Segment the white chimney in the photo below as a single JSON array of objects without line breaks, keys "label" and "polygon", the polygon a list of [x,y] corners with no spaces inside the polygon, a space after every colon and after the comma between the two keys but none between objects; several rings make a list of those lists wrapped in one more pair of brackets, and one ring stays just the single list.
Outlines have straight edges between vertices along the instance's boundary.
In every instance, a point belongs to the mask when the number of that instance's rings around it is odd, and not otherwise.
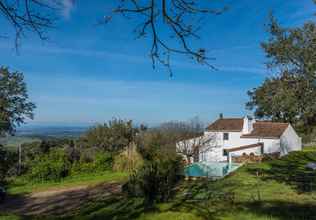
[{"label": "white chimney", "polygon": [[252,117],[246,116],[243,119],[243,126],[242,133],[244,134],[248,134],[252,132],[253,128],[253,124],[255,123],[255,119],[250,118]]}]

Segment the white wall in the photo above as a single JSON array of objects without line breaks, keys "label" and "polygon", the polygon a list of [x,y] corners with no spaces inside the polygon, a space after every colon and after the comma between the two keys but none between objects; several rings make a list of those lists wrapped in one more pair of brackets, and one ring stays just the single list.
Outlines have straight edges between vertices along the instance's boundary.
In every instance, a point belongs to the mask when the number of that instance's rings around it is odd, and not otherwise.
[{"label": "white wall", "polygon": [[[234,148],[239,147],[245,145],[253,144],[261,142],[263,142],[262,139],[254,138],[241,138],[241,137],[243,133],[241,132],[216,132],[217,142],[217,144],[224,147],[225,148]],[[229,140],[223,140],[223,133],[229,133]],[[205,134],[215,134],[215,132],[205,132]]]},{"label": "white wall", "polygon": [[302,143],[301,139],[297,134],[291,125],[288,126],[288,127],[282,135],[280,139],[281,144],[281,156],[286,154],[292,151],[297,151],[302,149]]},{"label": "white wall", "polygon": [[[208,153],[205,153],[203,159],[207,158],[208,161],[227,161],[227,156],[223,156],[223,150],[226,149],[234,148],[246,145],[254,144],[259,143],[264,143],[264,153],[270,153],[281,152],[280,143],[280,139],[256,138],[241,138],[241,137],[243,133],[241,132],[205,132],[206,135],[212,135],[216,134],[218,147],[212,151]],[[245,151],[245,153],[249,154],[252,152],[259,156],[260,153],[259,148],[252,148],[254,149],[249,149],[241,151],[236,153],[235,152],[232,154],[237,155],[242,155]],[[223,140],[223,133],[229,133],[229,140]]]},{"label": "white wall", "polygon": [[[280,139],[278,138],[241,138],[243,132],[209,132],[207,131],[203,134],[206,136],[211,136],[214,140],[208,145],[200,149],[199,161],[227,161],[227,156],[222,155],[224,149],[234,148],[246,145],[254,144],[259,143],[264,143],[264,154],[280,152],[281,156],[286,154],[291,151],[297,150],[301,150],[302,146],[300,136],[299,138],[292,126],[290,125],[283,134]],[[235,155],[242,155],[244,152],[248,154],[252,152],[256,154],[260,154],[259,148],[252,148],[232,153]],[[223,140],[223,133],[229,133],[229,140]]]}]

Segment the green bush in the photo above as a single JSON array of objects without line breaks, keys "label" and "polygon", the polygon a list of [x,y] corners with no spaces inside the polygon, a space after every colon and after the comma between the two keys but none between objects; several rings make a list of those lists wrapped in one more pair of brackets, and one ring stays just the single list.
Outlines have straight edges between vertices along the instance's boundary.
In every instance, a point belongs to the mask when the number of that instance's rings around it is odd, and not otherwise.
[{"label": "green bush", "polygon": [[29,178],[34,181],[59,181],[63,178],[69,175],[69,170],[70,172],[71,165],[64,150],[62,149],[53,149],[48,153],[37,156],[36,156],[32,162],[30,169],[28,173]]},{"label": "green bush", "polygon": [[145,205],[148,209],[153,206],[155,202],[163,202],[168,200],[171,196],[174,188],[179,179],[181,173],[183,169],[182,162],[181,158],[175,155],[167,155],[161,154],[151,161],[147,160],[145,161],[142,167],[130,175],[128,183],[123,187],[130,195],[135,196],[143,196],[145,200]]},{"label": "green bush", "polygon": [[74,162],[72,166],[71,173],[73,175],[79,174],[82,173],[93,173],[100,172],[113,169],[112,168],[112,156],[110,153],[104,152],[99,152],[94,155],[94,160],[90,161],[85,160],[84,158],[81,160]]},{"label": "green bush", "polygon": [[143,165],[143,161],[144,161],[140,153],[137,151],[136,146],[132,146],[131,148],[125,150],[114,157],[113,162],[113,169],[114,171],[123,172],[131,172],[136,170]]},{"label": "green bush", "polygon": [[15,153],[8,151],[1,145],[0,146],[0,186],[5,180],[5,179],[8,175],[10,169],[13,168],[17,160],[17,156]]},{"label": "green bush", "polygon": [[112,155],[109,153],[102,152],[104,153],[98,153],[95,158],[94,164],[95,168],[95,170],[100,171],[104,171],[113,169],[112,168]]}]

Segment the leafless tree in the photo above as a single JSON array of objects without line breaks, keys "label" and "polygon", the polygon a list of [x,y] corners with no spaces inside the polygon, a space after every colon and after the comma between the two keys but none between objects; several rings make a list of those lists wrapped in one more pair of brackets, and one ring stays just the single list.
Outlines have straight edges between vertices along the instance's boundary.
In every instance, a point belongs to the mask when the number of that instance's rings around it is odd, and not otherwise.
[{"label": "leafless tree", "polygon": [[[226,7],[215,9],[210,6],[212,1],[192,0],[150,0],[146,1],[136,0],[117,0],[118,4],[109,15],[105,16],[105,23],[108,23],[113,17],[116,14],[122,15],[127,18],[134,18],[138,23],[135,27],[134,31],[137,38],[144,38],[149,35],[151,39],[151,44],[150,55],[153,68],[155,68],[157,62],[167,67],[172,77],[172,72],[170,62],[170,55],[177,54],[185,55],[199,63],[214,69],[214,67],[210,62],[213,58],[207,56],[205,48],[195,48],[190,45],[190,41],[193,39],[200,39],[199,32],[201,28],[202,20],[208,15],[219,15],[227,9]],[[168,34],[162,33],[162,30],[166,31],[167,29]]]},{"label": "leafless tree", "polygon": [[[108,23],[116,14],[128,18],[134,18],[136,22],[134,30],[137,38],[146,38],[148,35],[151,41],[150,56],[154,69],[158,63],[164,65],[169,71],[171,77],[172,75],[170,57],[176,54],[184,55],[194,60],[198,63],[215,69],[211,62],[214,58],[208,56],[205,48],[194,47],[191,42],[200,38],[199,30],[204,26],[203,21],[209,15],[218,15],[225,11],[227,7],[214,8],[211,6],[212,0],[136,0],[114,0],[118,4],[102,19],[102,23]],[[46,33],[47,29],[54,27],[54,23],[58,17],[58,11],[62,10],[65,6],[65,0],[0,0],[0,15],[11,24],[15,32],[15,46],[18,47],[21,37],[23,37],[27,31],[35,32],[41,40],[47,39]],[[76,0],[67,0],[71,2]],[[6,36],[0,33],[2,37]]]},{"label": "leafless tree", "polygon": [[[46,40],[47,38],[46,34],[47,29],[54,27],[54,23],[57,18],[57,11],[61,10],[64,6],[64,2],[61,0],[0,0],[0,17],[4,18],[9,24],[13,27],[15,35],[15,48],[17,49],[19,45],[21,39],[28,31],[36,33],[41,40]],[[0,36],[6,38],[9,37],[2,33]]]},{"label": "leafless tree", "polygon": [[190,135],[183,135],[183,140],[177,143],[177,153],[181,154],[186,157],[186,162],[191,163],[193,158],[193,162],[195,162],[199,160],[199,154],[202,152],[207,151],[213,148],[217,147],[217,138],[216,134],[212,134],[206,135],[201,135],[196,137],[190,138],[189,139]]},{"label": "leafless tree", "polygon": [[199,152],[206,151],[213,147],[216,147],[216,143],[217,139],[215,134],[204,135],[205,124],[197,117],[195,117],[190,120],[186,121],[174,121],[163,123],[159,128],[166,132],[171,136],[173,141],[176,145],[176,152],[183,155],[185,157],[186,161],[191,162],[191,159],[198,160]]}]

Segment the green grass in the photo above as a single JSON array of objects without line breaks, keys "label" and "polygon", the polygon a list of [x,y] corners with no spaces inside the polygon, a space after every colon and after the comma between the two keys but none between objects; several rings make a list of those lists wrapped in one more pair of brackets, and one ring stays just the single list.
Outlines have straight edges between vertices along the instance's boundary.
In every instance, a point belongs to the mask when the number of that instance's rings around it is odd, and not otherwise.
[{"label": "green grass", "polygon": [[[148,211],[144,211],[143,200],[140,198],[128,198],[123,194],[90,202],[84,205],[80,211],[74,215],[66,218],[68,220],[82,219],[83,220],[114,219],[127,220],[131,219],[142,220],[251,220],[303,220],[316,219],[316,191],[303,191],[290,181],[286,181],[292,178],[291,174],[304,175],[306,171],[304,166],[307,162],[316,160],[315,148],[310,148],[298,153],[292,153],[292,154],[279,160],[269,161],[258,164],[251,164],[243,166],[229,176],[215,182],[203,180],[183,182],[178,186],[177,191],[173,199],[166,203],[157,204],[154,210]],[[111,178],[125,179],[126,175],[113,174],[114,176],[109,175],[96,177],[87,176],[66,180],[59,185],[63,186],[75,183],[89,181],[87,182],[109,181],[114,180]],[[16,192],[23,191],[13,187]],[[19,218],[11,218],[15,220]]]},{"label": "green grass", "polygon": [[58,182],[32,182],[27,179],[23,177],[17,178],[9,184],[8,191],[9,194],[20,194],[29,193],[37,191],[44,191],[53,188],[65,188],[74,186],[87,185],[94,185],[99,183],[115,181],[115,182],[119,182],[123,181],[127,179],[127,173],[114,172],[110,171],[103,172],[92,174],[82,174],[68,177]]},{"label": "green grass", "polygon": [[166,220],[170,219],[175,220],[203,220],[203,218],[202,218],[190,213],[186,213],[178,212],[168,211],[166,212],[160,213],[156,213],[144,214],[139,217],[138,220]]}]

